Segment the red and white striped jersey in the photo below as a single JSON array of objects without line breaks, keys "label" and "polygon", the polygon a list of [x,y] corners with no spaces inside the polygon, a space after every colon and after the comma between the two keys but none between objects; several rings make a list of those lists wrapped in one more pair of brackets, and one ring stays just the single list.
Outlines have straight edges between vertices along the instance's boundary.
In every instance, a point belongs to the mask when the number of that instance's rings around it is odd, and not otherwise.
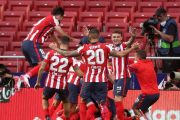
[{"label": "red and white striped jersey", "polygon": [[[72,65],[69,70],[69,72],[67,78],[68,79],[68,83],[71,83],[75,85],[79,86],[79,80],[82,79],[78,76],[77,75],[74,71]],[[83,73],[86,69],[86,66],[85,61],[81,60],[78,60],[76,59],[77,62],[79,67]]]},{"label": "red and white striped jersey", "polygon": [[68,58],[61,55],[55,51],[51,50],[53,51],[49,51],[46,55],[45,59],[43,61],[50,65],[49,70],[49,72],[47,77],[46,80],[45,86],[52,88],[59,89],[66,89],[67,87],[67,73],[69,72],[69,68],[72,66],[75,67],[79,66],[78,65],[75,58],[71,57],[73,58]]},{"label": "red and white striped jersey", "polygon": [[108,55],[112,50],[112,48],[108,45],[103,43],[99,43],[99,42],[97,43],[91,43],[87,45],[85,45],[85,44],[77,49],[78,52],[84,56],[86,64],[86,70],[84,76],[84,81],[87,82],[107,82],[107,61]]},{"label": "red and white striped jersey", "polygon": [[54,26],[58,26],[59,24],[58,18],[57,20],[56,17],[52,15],[48,15],[48,16],[40,20],[35,24],[34,25],[33,27],[30,31],[28,35],[25,39],[26,40],[28,40],[40,43],[41,44],[43,44],[45,40],[46,41],[48,38],[49,34],[54,34]]},{"label": "red and white striped jersey", "polygon": [[[128,59],[129,55],[119,58],[117,57],[112,57],[113,71],[115,79],[119,79],[124,78],[131,77],[130,72],[127,66],[128,64]],[[127,45],[124,43],[123,43],[117,47],[115,47],[113,48],[117,51],[123,51],[127,49]]]}]

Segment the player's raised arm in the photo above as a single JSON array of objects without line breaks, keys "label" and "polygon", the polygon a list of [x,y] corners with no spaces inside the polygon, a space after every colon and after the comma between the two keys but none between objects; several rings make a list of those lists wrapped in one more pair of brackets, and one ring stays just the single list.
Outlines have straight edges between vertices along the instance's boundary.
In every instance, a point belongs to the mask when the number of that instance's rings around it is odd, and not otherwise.
[{"label": "player's raised arm", "polygon": [[43,61],[39,70],[37,79],[36,83],[34,87],[35,91],[36,89],[37,91],[40,86],[40,82],[45,69],[47,65],[47,63]]},{"label": "player's raised arm", "polygon": [[49,44],[49,47],[54,50],[56,51],[63,56],[68,57],[76,57],[80,55],[77,50],[69,51],[64,51],[60,49],[53,43]]},{"label": "player's raised arm", "polygon": [[138,43],[137,41],[136,43],[134,43],[132,47],[130,49],[123,51],[119,51],[119,52],[114,50],[113,49],[110,53],[111,56],[117,57],[121,57],[125,56],[131,52],[140,48],[139,44]]},{"label": "player's raised arm", "polygon": [[82,78],[84,74],[78,66],[73,68],[75,72],[78,76]]},{"label": "player's raised arm", "polygon": [[131,38],[126,42],[127,48],[130,48],[136,37],[137,33],[137,29],[136,28],[132,28],[131,33],[130,31]]},{"label": "player's raised arm", "polygon": [[52,40],[56,43],[59,48],[60,45],[60,41],[58,37],[56,36],[58,35],[52,34],[48,36],[51,37]]}]

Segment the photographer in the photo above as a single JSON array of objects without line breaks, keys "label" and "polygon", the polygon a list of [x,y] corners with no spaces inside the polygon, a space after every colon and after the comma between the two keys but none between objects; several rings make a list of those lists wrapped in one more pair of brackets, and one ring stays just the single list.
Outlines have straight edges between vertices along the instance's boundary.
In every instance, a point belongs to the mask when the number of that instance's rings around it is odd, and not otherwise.
[{"label": "photographer", "polygon": [[[159,20],[160,24],[160,28],[159,30],[154,27],[155,26],[149,26],[153,28],[158,35],[158,52],[159,52],[161,56],[168,57],[175,57],[180,56],[180,48],[178,36],[178,27],[176,23],[173,18],[168,17],[165,9],[163,8],[158,8],[154,16],[158,16],[157,17]],[[162,60],[163,64],[163,71],[164,73],[168,73],[172,71],[177,71],[178,69],[178,60]]]}]

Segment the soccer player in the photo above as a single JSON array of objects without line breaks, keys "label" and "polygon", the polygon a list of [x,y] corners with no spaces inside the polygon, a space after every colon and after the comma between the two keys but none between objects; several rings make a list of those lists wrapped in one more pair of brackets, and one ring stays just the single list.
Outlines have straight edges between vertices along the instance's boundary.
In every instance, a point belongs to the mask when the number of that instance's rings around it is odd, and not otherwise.
[{"label": "soccer player", "polygon": [[[124,97],[126,97],[126,95],[130,86],[131,76],[127,66],[128,59],[128,55],[118,58],[119,57],[112,57],[113,71],[115,79],[114,82],[114,84],[113,93],[115,97],[114,101],[115,100],[116,111],[117,113],[118,119],[123,120],[124,113],[124,109],[123,104],[122,102]],[[114,30],[112,33],[111,37],[113,44],[113,48],[118,51],[123,51],[130,48],[131,45],[134,41],[137,33],[137,29],[135,28],[133,28],[131,33],[131,37],[128,42],[122,43],[122,32],[119,30]]]},{"label": "soccer player", "polygon": [[50,48],[56,51],[62,55],[68,57],[73,57],[81,55],[83,55],[85,59],[86,63],[86,68],[87,68],[83,78],[84,80],[80,96],[81,96],[80,111],[80,118],[83,120],[87,119],[86,118],[86,104],[87,100],[91,95],[93,93],[98,96],[98,99],[102,107],[101,108],[102,111],[100,111],[104,114],[103,112],[107,113],[107,108],[105,105],[106,98],[107,94],[107,61],[108,55],[114,56],[117,57],[122,57],[126,55],[134,50],[139,48],[139,44],[137,43],[133,44],[133,46],[129,49],[125,51],[122,51],[118,52],[114,50],[111,49],[111,47],[103,43],[99,43],[99,36],[100,38],[99,31],[96,29],[92,29],[89,34],[89,38],[91,42],[90,44],[86,45],[85,44],[82,46],[77,49],[79,50],[69,51],[63,51],[57,48],[55,44],[53,44],[53,43],[49,45]]},{"label": "soccer player", "polygon": [[[28,61],[31,66],[36,66],[32,70],[28,71],[25,75],[21,75],[20,79],[16,82],[17,86],[16,84],[18,91],[20,88],[21,82],[18,82],[22,80],[24,83],[26,87],[30,87],[29,80],[31,78],[35,76],[37,76],[39,68],[40,68],[41,61],[44,59],[45,55],[44,51],[41,49],[41,45],[48,39],[49,35],[59,47],[60,43],[60,42],[58,38],[54,33],[54,31],[56,31],[62,36],[68,36],[72,41],[76,41],[78,42],[79,40],[69,37],[62,29],[59,25],[62,19],[63,19],[64,11],[61,7],[57,7],[53,9],[52,14],[40,20],[35,24],[34,25],[29,33],[23,42],[21,48],[23,53],[25,57]],[[49,66],[46,66],[48,67],[44,70],[47,70]],[[37,66],[38,64],[40,66]]]},{"label": "soccer player", "polygon": [[140,116],[140,120],[145,120],[141,112],[142,111],[148,120],[152,120],[148,110],[148,108],[152,105],[159,99],[160,93],[158,88],[157,79],[153,64],[151,60],[146,59],[146,52],[143,50],[137,50],[135,54],[135,61],[137,61],[137,62],[132,64],[128,66],[130,70],[131,71],[135,72],[141,88],[142,90],[142,95],[141,93],[135,102],[133,106],[134,113]]},{"label": "soccer player", "polygon": [[[38,77],[36,83],[34,87],[36,91],[40,86],[40,82],[44,71],[47,65],[49,64],[50,68],[49,69],[49,73],[46,79],[46,82],[44,90],[42,97],[42,103],[44,111],[44,115],[46,118],[46,120],[50,120],[49,111],[49,106],[48,99],[52,98],[55,93],[57,93],[61,99],[63,103],[64,107],[64,111],[66,118],[66,120],[69,120],[70,114],[70,108],[68,100],[67,84],[67,80],[66,77],[70,67],[72,65],[74,70],[78,76],[83,76],[83,73],[79,68],[75,59],[76,58],[68,58],[63,56],[55,51],[51,50],[53,51],[48,52],[45,58],[42,63],[38,73]],[[61,42],[60,49],[64,51],[66,51],[68,50],[69,42],[70,39],[66,36],[62,36],[60,40]]]}]

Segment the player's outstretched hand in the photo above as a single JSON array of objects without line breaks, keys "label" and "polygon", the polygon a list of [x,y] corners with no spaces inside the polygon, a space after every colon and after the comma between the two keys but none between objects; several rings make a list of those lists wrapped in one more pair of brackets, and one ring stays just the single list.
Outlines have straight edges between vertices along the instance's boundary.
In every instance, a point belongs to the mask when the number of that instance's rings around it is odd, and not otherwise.
[{"label": "player's outstretched hand", "polygon": [[133,47],[135,51],[136,50],[140,48],[140,46],[138,42],[137,42],[133,44],[132,47],[132,49]]},{"label": "player's outstretched hand", "polygon": [[84,24],[83,29],[85,36],[88,36],[89,35],[89,31],[87,27],[86,27]]},{"label": "player's outstretched hand", "polygon": [[130,33],[131,37],[136,37],[138,29],[134,28],[132,28]]},{"label": "player's outstretched hand", "polygon": [[49,47],[53,50],[56,50],[57,49],[57,45],[55,43],[51,43],[50,45],[49,43]]},{"label": "player's outstretched hand", "polygon": [[79,44],[80,40],[79,39],[73,38],[72,41],[74,42],[78,42]]},{"label": "player's outstretched hand", "polygon": [[40,83],[36,83],[34,87],[35,90],[37,91],[40,87]]}]

